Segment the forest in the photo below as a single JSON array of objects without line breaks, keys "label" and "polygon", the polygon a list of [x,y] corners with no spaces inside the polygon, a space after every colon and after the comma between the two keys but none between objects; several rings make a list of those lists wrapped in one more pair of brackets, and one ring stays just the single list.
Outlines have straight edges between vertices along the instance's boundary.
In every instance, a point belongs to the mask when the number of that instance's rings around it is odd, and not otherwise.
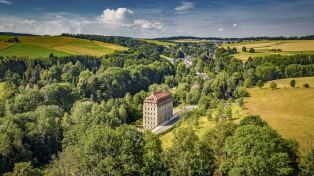
[{"label": "forest", "polygon": [[[217,48],[211,43],[201,45],[190,43],[180,43],[173,49],[147,42],[124,37],[76,34],[62,34],[66,36],[117,44],[130,48],[126,51],[120,51],[99,57],[77,55],[58,57],[51,54],[48,58],[0,57],[0,81],[5,84],[0,96],[0,175],[10,176],[17,175],[232,175],[314,175],[314,149],[312,148],[304,158],[300,158],[297,140],[284,138],[257,115],[246,116],[239,123],[235,123],[228,108],[222,106],[227,102],[236,102],[243,107],[243,97],[247,96],[246,88],[260,85],[267,81],[283,78],[307,77],[314,76],[314,55],[294,55],[290,56],[274,55],[263,57],[250,58],[245,62],[229,55],[237,52],[235,48]],[[159,136],[147,130],[143,132],[137,130],[133,124],[140,124],[142,117],[142,104],[145,98],[153,92],[172,89],[176,85],[177,89],[173,95],[175,104],[199,105],[199,109],[185,114],[184,120],[200,115],[206,115],[210,121],[215,121],[216,125],[208,130],[203,137],[198,137],[192,128],[184,128],[176,131],[173,144],[169,149],[163,149]],[[195,57],[190,68],[179,59],[173,64],[169,61],[160,57],[162,55],[179,58],[189,55]],[[212,115],[213,110],[227,114],[227,120],[220,120]],[[204,89],[190,89],[197,82]],[[207,74],[209,78],[204,80],[197,72]],[[216,54],[209,53],[214,49]]]}]

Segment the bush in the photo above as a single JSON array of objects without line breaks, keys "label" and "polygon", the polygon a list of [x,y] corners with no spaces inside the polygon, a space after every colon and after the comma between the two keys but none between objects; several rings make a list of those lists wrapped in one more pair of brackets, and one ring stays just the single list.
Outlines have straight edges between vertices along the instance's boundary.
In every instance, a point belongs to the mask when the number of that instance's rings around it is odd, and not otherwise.
[{"label": "bush", "polygon": [[254,53],[255,51],[255,49],[254,48],[250,48],[249,53]]},{"label": "bush", "polygon": [[276,82],[271,82],[270,87],[270,88],[275,89],[277,88],[277,86]]},{"label": "bush", "polygon": [[291,87],[295,87],[295,85],[296,81],[294,79],[290,81],[290,85]]},{"label": "bush", "polygon": [[256,85],[260,88],[262,88],[264,86],[264,82],[261,80],[259,80]]},{"label": "bush", "polygon": [[253,87],[253,84],[250,78],[246,78],[248,79],[245,79],[244,84],[245,89],[246,88],[250,88]]},{"label": "bush", "polygon": [[309,88],[310,87],[308,83],[304,83],[303,85],[305,88]]}]

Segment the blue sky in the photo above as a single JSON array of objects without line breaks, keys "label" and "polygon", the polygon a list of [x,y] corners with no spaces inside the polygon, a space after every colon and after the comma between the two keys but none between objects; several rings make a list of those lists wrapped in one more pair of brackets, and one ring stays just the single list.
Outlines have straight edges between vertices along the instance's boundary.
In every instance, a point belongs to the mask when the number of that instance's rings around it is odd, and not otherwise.
[{"label": "blue sky", "polygon": [[178,36],[219,37],[240,37],[263,36],[302,36],[314,34],[314,0],[245,0],[188,0],[184,1],[176,0],[75,0],[0,0],[0,31],[5,32],[22,32],[24,33],[58,35],[62,33],[79,33],[90,34],[113,35],[146,38]]}]

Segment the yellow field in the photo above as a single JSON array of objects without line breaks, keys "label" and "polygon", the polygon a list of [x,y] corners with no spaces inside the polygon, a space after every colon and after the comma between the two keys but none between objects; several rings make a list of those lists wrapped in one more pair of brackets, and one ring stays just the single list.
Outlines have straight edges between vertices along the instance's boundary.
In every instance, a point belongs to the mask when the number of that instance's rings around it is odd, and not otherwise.
[{"label": "yellow field", "polygon": [[164,42],[163,42],[156,40],[141,39],[138,40],[149,42],[147,43],[153,43],[159,45],[169,45],[173,46],[173,47],[177,45],[176,43]]},{"label": "yellow field", "polygon": [[15,45],[17,43],[0,43],[0,50],[2,50],[10,47]]},{"label": "yellow field", "polygon": [[[290,81],[293,78],[286,79],[275,80],[279,89],[273,90],[269,88],[270,82],[267,82],[262,89],[256,88],[251,88],[247,89],[250,95],[250,97],[245,98],[245,108],[246,106],[245,115],[252,114],[260,115],[267,123],[281,134],[285,138],[290,138],[295,139],[299,142],[301,155],[304,155],[304,152],[308,151],[309,144],[308,143],[310,139],[314,139],[314,77],[308,77],[304,78],[294,78],[296,81],[296,87],[294,88],[290,87]],[[302,84],[306,82],[312,87],[308,88],[304,88]]]},{"label": "yellow field", "polygon": [[[279,41],[258,41],[246,42],[231,44],[222,45],[222,47],[236,47],[239,53],[234,55],[237,58],[245,60],[249,57],[256,57],[269,55],[276,54],[287,55],[300,54],[304,53],[305,54],[314,54],[314,40],[281,40]],[[248,52],[250,48],[255,48],[255,53],[242,52],[242,48],[244,45],[247,49]],[[271,49],[280,49],[283,51],[281,52],[277,52],[267,51]]]}]

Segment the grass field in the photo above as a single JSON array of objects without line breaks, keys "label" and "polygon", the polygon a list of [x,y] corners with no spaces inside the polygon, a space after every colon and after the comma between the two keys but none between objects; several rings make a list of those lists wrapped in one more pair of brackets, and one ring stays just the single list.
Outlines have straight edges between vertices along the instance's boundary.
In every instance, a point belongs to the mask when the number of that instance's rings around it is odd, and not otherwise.
[{"label": "grass field", "polygon": [[153,43],[159,45],[170,45],[174,47],[178,44],[174,43],[166,42],[163,42],[156,40],[140,39],[138,39],[144,41],[145,41],[149,43]]},{"label": "grass field", "polygon": [[101,56],[107,54],[112,53],[116,50],[127,50],[128,48],[119,45],[99,42],[97,41],[91,41],[84,39],[79,39],[70,37],[66,37],[56,36],[55,37],[49,36],[19,36],[18,39],[22,42],[16,43],[5,43],[3,42],[9,38],[13,38],[10,36],[0,36],[0,56],[26,56],[34,58],[37,57],[48,57],[50,53],[52,53],[57,56],[76,55],[92,55]]},{"label": "grass field", "polygon": [[[278,89],[274,90],[269,88],[270,82],[267,82],[262,89],[256,88],[252,88],[248,89],[250,97],[245,98],[245,108],[246,106],[245,115],[254,114],[259,115],[272,127],[280,133],[283,137],[295,139],[299,142],[301,155],[304,156],[304,152],[308,151],[309,144],[309,140],[314,138],[314,77],[307,77],[303,78],[293,78],[296,80],[296,84],[295,88],[290,87],[290,82],[292,78],[286,79],[274,80],[277,83]],[[305,82],[309,83],[311,87],[309,88],[304,88],[303,85]]]},{"label": "grass field", "polygon": [[[256,57],[269,55],[276,54],[286,55],[303,54],[314,54],[314,40],[282,40],[280,41],[258,41],[246,42],[230,44],[223,45],[223,47],[236,47],[239,53],[234,55],[237,58],[245,60],[249,57]],[[247,51],[251,48],[255,48],[255,53],[242,52],[242,48],[244,45],[247,49]],[[283,52],[278,52],[268,51],[271,49],[281,49],[282,51]]]},{"label": "grass field", "polygon": [[[216,122],[207,120],[207,117],[205,116],[200,116],[198,120],[198,125],[195,125],[195,121],[197,121],[197,119],[189,118],[184,121],[182,121],[181,125],[173,130],[159,137],[162,142],[162,146],[164,150],[165,149],[171,147],[174,135],[174,133],[177,129],[182,128],[193,127],[193,131],[194,130],[196,135],[200,138],[208,131],[214,126],[216,125]],[[239,106],[233,105],[232,106],[232,113],[234,118],[234,122],[237,123],[243,118],[243,114],[242,110]],[[214,117],[216,113],[216,112],[214,110],[213,115]],[[180,105],[176,108],[179,109]]]},{"label": "grass field", "polygon": [[162,147],[165,149],[171,147],[174,136],[174,132],[179,128],[185,128],[191,126],[192,126],[194,130],[198,137],[202,137],[209,129],[215,125],[215,122],[211,121],[208,121],[206,116],[203,116],[199,117],[199,124],[197,128],[194,124],[194,122],[192,119],[188,119],[185,121],[183,121],[179,127],[159,137],[162,142]]}]

